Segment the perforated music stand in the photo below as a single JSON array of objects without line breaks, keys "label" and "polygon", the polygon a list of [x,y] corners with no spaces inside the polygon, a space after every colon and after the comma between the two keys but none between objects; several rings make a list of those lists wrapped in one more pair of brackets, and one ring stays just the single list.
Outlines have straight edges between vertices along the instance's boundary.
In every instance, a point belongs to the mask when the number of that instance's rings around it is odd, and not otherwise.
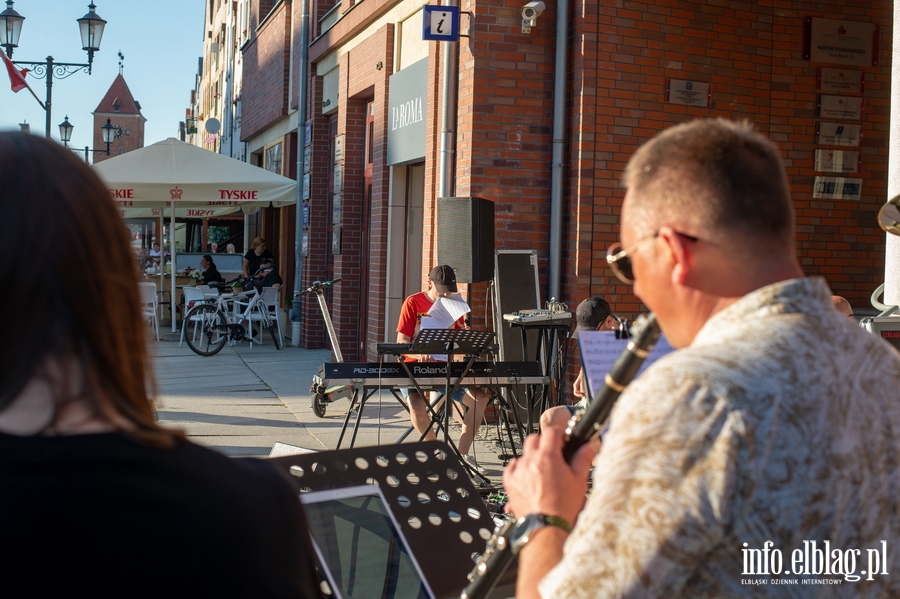
[{"label": "perforated music stand", "polygon": [[494,522],[460,462],[446,444],[436,441],[396,445],[352,448],[267,459],[290,476],[297,492],[317,491],[368,484],[378,484],[436,597],[458,596],[466,583],[466,575],[474,568],[473,554],[483,552],[494,528]]},{"label": "perforated music stand", "polygon": [[[443,430],[446,441],[462,462],[462,456],[449,434],[451,411],[453,407],[451,397],[461,385],[476,359],[485,352],[495,336],[494,332],[458,329],[422,329],[412,342],[409,353],[414,354],[446,354],[448,364],[453,361],[453,355],[463,355],[468,357],[462,372],[453,383],[450,367],[446,367],[446,385],[444,397],[444,417],[440,419],[439,412],[435,411],[429,401],[424,402],[431,415],[433,424],[437,424]],[[415,382],[415,378],[406,362],[401,362],[411,381]],[[466,468],[475,475],[485,480],[473,467],[465,463]],[[424,400],[425,396],[420,393]]]}]

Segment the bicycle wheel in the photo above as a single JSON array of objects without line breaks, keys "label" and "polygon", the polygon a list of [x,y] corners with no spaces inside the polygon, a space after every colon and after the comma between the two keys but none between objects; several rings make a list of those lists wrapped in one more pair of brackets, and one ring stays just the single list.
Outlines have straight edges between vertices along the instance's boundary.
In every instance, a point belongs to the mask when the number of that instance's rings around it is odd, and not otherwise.
[{"label": "bicycle wheel", "polygon": [[[185,315],[185,326],[193,325],[193,330],[189,333],[186,329],[184,334],[188,347],[197,354],[203,356],[211,356],[219,352],[224,346],[228,339],[228,325],[224,315],[212,304],[198,304]],[[195,342],[194,337],[199,333],[199,338]]]}]

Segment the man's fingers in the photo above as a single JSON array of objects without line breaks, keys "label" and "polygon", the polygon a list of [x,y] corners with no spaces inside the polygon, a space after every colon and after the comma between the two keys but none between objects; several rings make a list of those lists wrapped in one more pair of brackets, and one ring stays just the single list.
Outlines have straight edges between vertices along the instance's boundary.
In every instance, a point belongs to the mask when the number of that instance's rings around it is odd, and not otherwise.
[{"label": "man's fingers", "polygon": [[594,459],[600,450],[600,442],[598,438],[587,443],[580,447],[573,457],[571,465],[573,472],[581,479],[586,479]]}]

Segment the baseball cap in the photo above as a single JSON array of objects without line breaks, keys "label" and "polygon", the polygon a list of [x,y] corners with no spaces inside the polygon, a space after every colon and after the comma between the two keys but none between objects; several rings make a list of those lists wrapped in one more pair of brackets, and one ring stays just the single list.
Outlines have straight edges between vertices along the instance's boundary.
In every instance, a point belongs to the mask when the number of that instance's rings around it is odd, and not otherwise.
[{"label": "baseball cap", "polygon": [[431,280],[439,293],[457,292],[456,276],[454,271],[449,265],[439,265],[434,268],[429,275],[429,280]]},{"label": "baseball cap", "polygon": [[607,301],[599,297],[591,297],[584,300],[577,306],[575,314],[576,320],[576,328],[575,335],[577,338],[577,332],[581,330],[596,330],[600,324],[604,322],[611,313],[611,309]]}]

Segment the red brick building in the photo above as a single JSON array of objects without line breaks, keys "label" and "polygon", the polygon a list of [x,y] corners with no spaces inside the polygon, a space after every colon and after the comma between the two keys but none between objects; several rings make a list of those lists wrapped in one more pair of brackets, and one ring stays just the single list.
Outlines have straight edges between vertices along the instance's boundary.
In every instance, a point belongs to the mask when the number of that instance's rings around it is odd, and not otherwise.
[{"label": "red brick building", "polygon": [[[884,235],[877,226],[876,213],[886,199],[893,3],[878,0],[793,2],[787,1],[680,0],[572,2],[568,8],[565,98],[554,98],[557,1],[550,0],[529,33],[522,33],[521,1],[462,1],[458,102],[453,195],[485,198],[495,204],[495,248],[538,250],[541,300],[548,300],[551,255],[561,260],[560,299],[572,307],[589,295],[604,295],[619,314],[631,317],[643,309],[628,287],[619,283],[605,265],[605,249],[617,240],[619,211],[624,193],[618,184],[626,162],[637,147],[668,126],[701,116],[748,120],[778,144],[785,159],[798,218],[800,260],[807,274],[824,276],[835,291],[862,308],[884,276]],[[338,3],[311,1],[307,115],[310,144],[304,148],[308,174],[302,284],[341,276],[329,303],[346,360],[374,358],[374,343],[392,339],[402,297],[419,289],[436,258],[438,174],[441,158],[441,42],[423,42],[421,3],[381,0],[343,0]],[[297,137],[298,77],[301,2],[250,0],[250,39],[243,45],[242,138],[260,157],[275,139],[283,144],[286,175],[297,161]],[[813,31],[832,24],[846,31],[872,32],[867,64],[833,63],[807,51]],[[551,189],[554,101],[565,102],[561,243],[551,248]],[[327,340],[316,302],[303,303],[302,345],[323,347]],[[861,180],[859,198],[813,197],[836,178]],[[487,283],[473,284],[474,325],[491,327]],[[292,217],[283,216],[278,227],[285,252],[292,248]],[[413,91],[423,100],[408,99],[402,123],[391,101]],[[421,130],[417,143],[394,135],[408,122]],[[839,125],[852,132],[833,144]]]},{"label": "red brick building", "polygon": [[94,119],[94,149],[101,149],[106,147],[103,141],[103,132],[101,128],[109,121],[114,128],[114,140],[110,145],[110,157],[101,152],[95,152],[92,159],[95,163],[118,155],[144,147],[145,124],[146,118],[142,115],[139,103],[134,98],[121,72],[115,79],[107,92],[93,113]]}]

